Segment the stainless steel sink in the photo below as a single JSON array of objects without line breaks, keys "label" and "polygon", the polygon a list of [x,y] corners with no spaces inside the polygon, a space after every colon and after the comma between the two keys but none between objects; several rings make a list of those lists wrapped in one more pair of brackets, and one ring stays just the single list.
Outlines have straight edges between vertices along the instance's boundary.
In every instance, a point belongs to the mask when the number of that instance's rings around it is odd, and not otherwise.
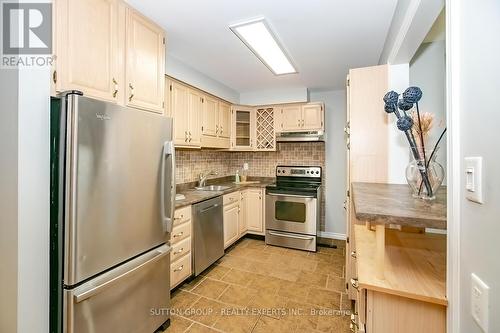
[{"label": "stainless steel sink", "polygon": [[230,186],[218,185],[208,185],[210,186],[196,187],[195,188],[196,190],[203,191],[222,191],[226,190],[230,188]]}]

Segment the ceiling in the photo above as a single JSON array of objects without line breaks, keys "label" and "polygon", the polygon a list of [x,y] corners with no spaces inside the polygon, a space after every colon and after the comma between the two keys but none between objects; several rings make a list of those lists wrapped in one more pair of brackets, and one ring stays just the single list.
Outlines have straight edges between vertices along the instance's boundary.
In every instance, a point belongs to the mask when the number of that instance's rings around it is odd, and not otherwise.
[{"label": "ceiling", "polygon": [[[127,0],[130,4],[162,26],[167,32],[167,53],[208,76],[239,92],[291,87],[306,87],[310,89],[321,90],[340,89],[344,87],[345,77],[349,69],[377,64],[380,57],[396,6],[397,0],[385,0],[379,1],[365,0],[177,0]],[[248,19],[262,16],[266,18],[290,55],[300,73],[283,76],[274,76],[230,30],[227,26]]]}]

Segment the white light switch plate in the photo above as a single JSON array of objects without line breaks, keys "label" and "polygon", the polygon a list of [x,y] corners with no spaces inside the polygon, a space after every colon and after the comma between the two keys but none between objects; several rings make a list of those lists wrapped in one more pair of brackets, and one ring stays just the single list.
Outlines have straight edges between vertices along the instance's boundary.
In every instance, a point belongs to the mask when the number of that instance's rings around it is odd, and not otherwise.
[{"label": "white light switch plate", "polygon": [[483,204],[483,194],[482,187],[483,189],[482,170],[482,157],[465,157],[465,195],[468,200],[478,203]]},{"label": "white light switch plate", "polygon": [[472,317],[482,330],[483,332],[488,333],[489,302],[489,288],[479,277],[474,274],[471,274],[471,307]]}]

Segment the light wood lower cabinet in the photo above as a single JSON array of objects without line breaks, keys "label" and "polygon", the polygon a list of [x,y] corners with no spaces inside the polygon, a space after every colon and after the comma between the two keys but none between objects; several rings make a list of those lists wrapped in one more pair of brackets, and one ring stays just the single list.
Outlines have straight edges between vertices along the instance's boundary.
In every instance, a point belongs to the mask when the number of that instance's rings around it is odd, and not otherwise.
[{"label": "light wood lower cabinet", "polygon": [[263,190],[260,188],[249,188],[224,195],[223,200],[224,206],[223,215],[224,237],[224,247],[227,248],[247,233],[251,234],[264,235],[263,213],[264,209]]},{"label": "light wood lower cabinet", "polygon": [[237,240],[239,239],[239,224],[240,206],[239,201],[231,204],[224,205],[223,212],[223,219],[224,241],[224,248],[227,248]]},{"label": "light wood lower cabinet", "polygon": [[243,215],[244,223],[246,227],[247,233],[262,235],[264,235],[264,220],[263,215],[264,211],[264,207],[263,190],[260,188],[250,188],[243,191],[242,199]]},{"label": "light wood lower cabinet", "polygon": [[170,260],[171,258],[170,281],[170,289],[172,289],[191,276],[192,272],[191,250],[192,246],[192,224],[191,205],[175,210],[174,219],[174,223],[170,241],[171,247]]},{"label": "light wood lower cabinet", "polygon": [[371,290],[362,289],[358,294],[358,297],[355,314],[351,318],[351,328],[357,332],[384,333],[397,333],[401,332],[410,333],[442,333],[446,332],[446,307],[442,305],[430,303]]}]

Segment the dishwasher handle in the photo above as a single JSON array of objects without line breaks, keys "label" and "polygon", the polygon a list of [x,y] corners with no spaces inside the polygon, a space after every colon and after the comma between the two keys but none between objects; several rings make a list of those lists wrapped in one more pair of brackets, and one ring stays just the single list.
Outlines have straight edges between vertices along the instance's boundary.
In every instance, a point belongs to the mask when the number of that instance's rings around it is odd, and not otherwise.
[{"label": "dishwasher handle", "polygon": [[204,208],[199,211],[200,214],[215,208],[221,205],[219,204],[216,204],[212,205],[208,207]]}]

